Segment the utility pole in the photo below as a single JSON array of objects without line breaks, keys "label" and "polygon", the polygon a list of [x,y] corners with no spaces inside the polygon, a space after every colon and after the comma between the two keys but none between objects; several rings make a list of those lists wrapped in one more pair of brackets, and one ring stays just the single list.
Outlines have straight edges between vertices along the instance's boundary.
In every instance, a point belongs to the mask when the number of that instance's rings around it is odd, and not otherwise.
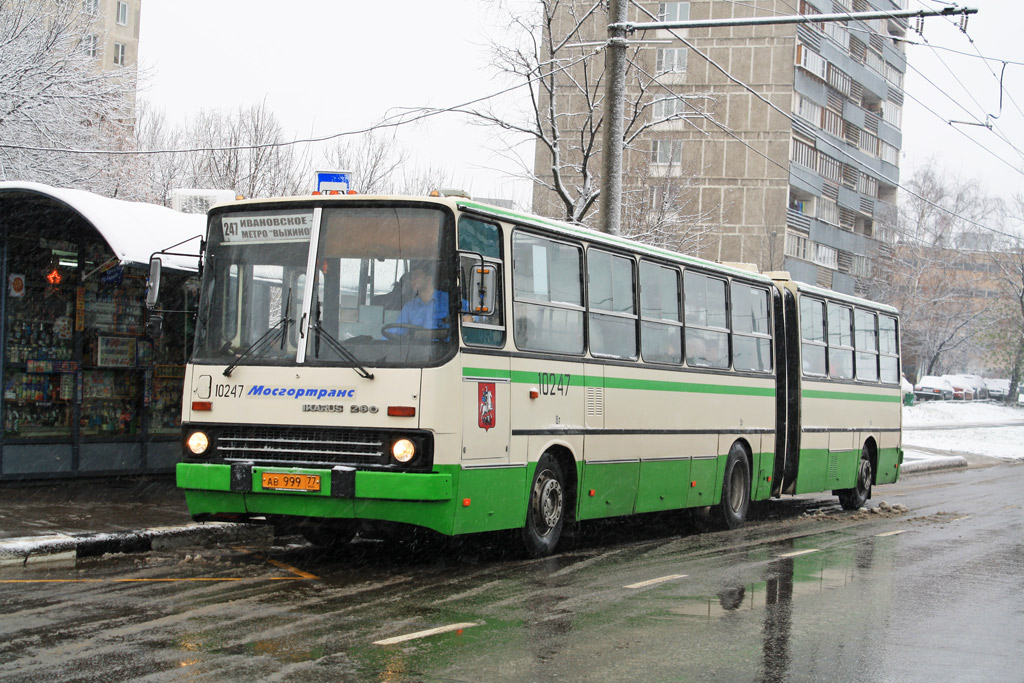
[{"label": "utility pole", "polygon": [[627,35],[637,31],[661,29],[680,29],[816,23],[858,20],[944,16],[962,16],[965,23],[967,15],[977,14],[978,9],[950,6],[935,10],[900,10],[726,19],[677,21],[673,22],[628,22],[628,0],[609,0],[609,13],[608,40],[606,46],[606,74],[605,111],[600,208],[604,232],[615,235],[621,232],[622,178],[626,57]]},{"label": "utility pole", "polygon": [[599,205],[605,232],[614,236],[621,233],[622,162],[623,153],[626,61],[627,42],[626,38],[629,0],[609,0],[609,17],[613,20],[608,29],[609,37],[605,57],[607,81],[605,100],[604,141],[602,159],[602,186]]}]

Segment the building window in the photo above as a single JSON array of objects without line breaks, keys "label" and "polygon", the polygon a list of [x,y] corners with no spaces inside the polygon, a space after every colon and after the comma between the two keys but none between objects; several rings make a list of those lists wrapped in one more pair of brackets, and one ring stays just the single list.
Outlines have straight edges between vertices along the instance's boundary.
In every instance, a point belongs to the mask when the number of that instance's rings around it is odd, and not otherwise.
[{"label": "building window", "polygon": [[899,149],[883,141],[879,140],[879,155],[882,160],[893,165],[898,165],[899,155]]},{"label": "building window", "polygon": [[821,127],[821,117],[822,107],[805,96],[797,94],[796,96],[797,100],[795,108],[797,115],[811,123],[817,127]]},{"label": "building window", "polygon": [[90,35],[92,34],[84,36],[82,40],[82,49],[89,57],[94,59],[97,58],[98,52],[98,39],[96,35]]},{"label": "building window", "polygon": [[98,14],[98,10],[99,0],[83,0],[83,13],[88,14],[86,15],[94,16]]},{"label": "building window", "polygon": [[817,152],[814,147],[800,140],[794,139],[792,149],[792,161],[798,163],[811,169],[817,169]]},{"label": "building window", "polygon": [[839,205],[834,201],[825,197],[819,197],[817,218],[822,221],[834,225],[839,225]]},{"label": "building window", "polygon": [[830,109],[824,109],[821,126],[823,130],[837,137],[843,137],[843,120],[840,114],[838,114]]},{"label": "building window", "polygon": [[651,159],[652,163],[668,165],[681,163],[682,142],[678,140],[652,140],[652,154]]},{"label": "building window", "polygon": [[787,233],[786,246],[786,255],[803,260],[809,260],[808,255],[808,241],[807,237],[793,233]]},{"label": "building window", "polygon": [[881,103],[881,107],[882,119],[891,125],[897,128],[901,128],[902,112],[902,108],[889,100],[883,100]]},{"label": "building window", "polygon": [[687,48],[659,48],[656,52],[656,73],[683,73],[686,71],[687,59]]},{"label": "building window", "polygon": [[813,263],[835,270],[838,269],[838,252],[835,248],[819,243],[813,243]]},{"label": "building window", "polygon": [[687,21],[689,18],[689,2],[665,2],[659,4],[658,21],[663,22]]},{"label": "building window", "polygon": [[798,43],[796,53],[796,64],[825,81],[828,63],[822,56],[810,49],[802,43]]},{"label": "building window", "polygon": [[126,44],[116,43],[114,45],[113,61],[115,65],[121,66],[125,66],[126,62]]},{"label": "building window", "polygon": [[664,97],[653,102],[653,117],[655,121],[661,120],[683,115],[685,112],[685,103],[681,97]]},{"label": "building window", "polygon": [[117,2],[117,24],[122,25],[127,25],[128,21],[128,4],[125,2]]},{"label": "building window", "polygon": [[824,178],[836,183],[843,183],[843,171],[841,162],[825,154],[818,154],[818,172]]}]

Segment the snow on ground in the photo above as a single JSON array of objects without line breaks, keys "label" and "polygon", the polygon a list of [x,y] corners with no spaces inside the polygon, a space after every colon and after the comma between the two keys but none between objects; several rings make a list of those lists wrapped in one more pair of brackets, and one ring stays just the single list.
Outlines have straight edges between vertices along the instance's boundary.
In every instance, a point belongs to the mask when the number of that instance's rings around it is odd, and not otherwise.
[{"label": "snow on ground", "polygon": [[912,451],[915,447],[945,451],[952,455],[980,455],[1005,459],[1024,460],[1024,409],[981,402],[941,401],[930,401],[903,408],[903,441],[905,449]]}]

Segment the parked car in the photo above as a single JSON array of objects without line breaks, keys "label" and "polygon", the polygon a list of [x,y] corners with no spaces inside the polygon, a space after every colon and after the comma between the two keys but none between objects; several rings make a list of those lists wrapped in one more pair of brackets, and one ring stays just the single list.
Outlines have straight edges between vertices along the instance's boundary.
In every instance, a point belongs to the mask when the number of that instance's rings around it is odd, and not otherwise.
[{"label": "parked car", "polygon": [[1010,379],[985,379],[985,384],[989,398],[1000,401],[1005,399],[1009,391]]},{"label": "parked car", "polygon": [[973,388],[963,375],[949,375],[943,375],[941,378],[947,381],[952,386],[953,396],[953,400],[969,400],[973,399]]},{"label": "parked car", "polygon": [[963,377],[973,386],[974,400],[984,400],[988,398],[988,392],[985,381],[981,376],[968,374]]},{"label": "parked car", "polygon": [[935,376],[923,376],[914,389],[915,397],[920,400],[952,400],[954,391],[952,386],[948,380],[944,378]]}]

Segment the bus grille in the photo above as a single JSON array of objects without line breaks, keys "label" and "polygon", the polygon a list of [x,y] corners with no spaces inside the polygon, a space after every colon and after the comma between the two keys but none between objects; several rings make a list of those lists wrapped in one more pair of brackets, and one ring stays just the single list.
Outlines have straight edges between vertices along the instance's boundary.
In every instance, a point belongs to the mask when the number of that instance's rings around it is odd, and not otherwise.
[{"label": "bus grille", "polygon": [[386,465],[384,434],[370,430],[347,430],[295,427],[263,427],[234,427],[224,429],[219,436],[217,446],[222,457],[228,461],[244,461],[258,464],[269,463],[290,463],[306,465]]}]

